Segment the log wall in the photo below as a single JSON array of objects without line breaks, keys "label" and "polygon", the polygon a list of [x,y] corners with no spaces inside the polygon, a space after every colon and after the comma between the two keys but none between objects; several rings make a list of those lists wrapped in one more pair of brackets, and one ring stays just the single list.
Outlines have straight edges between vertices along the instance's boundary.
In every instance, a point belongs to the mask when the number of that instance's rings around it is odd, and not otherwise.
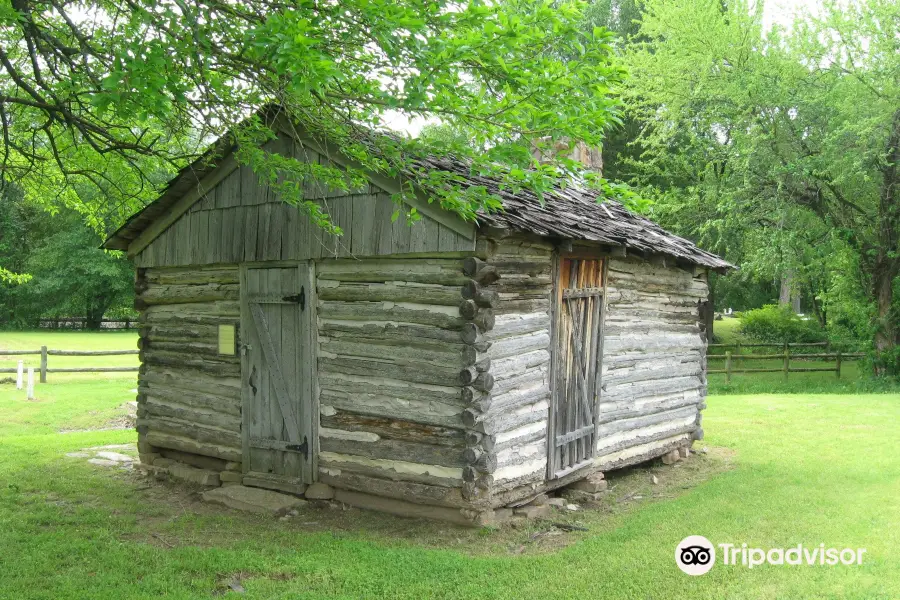
[{"label": "log wall", "polygon": [[225,461],[241,462],[241,401],[240,382],[241,370],[239,357],[219,356],[217,352],[218,325],[224,323],[237,325],[240,320],[238,266],[210,268],[162,268],[138,269],[136,284],[136,301],[141,309],[139,339],[141,366],[138,377],[138,395],[137,428],[141,445],[204,456]]},{"label": "log wall", "polygon": [[488,490],[492,506],[506,505],[510,498],[528,494],[531,489],[545,480],[547,464],[547,425],[550,395],[550,300],[552,292],[552,245],[537,238],[524,236],[505,236],[496,238],[482,237],[479,242],[486,250],[484,261],[472,259],[468,270],[470,291],[476,289],[483,302],[494,301],[494,327],[481,335],[480,340],[484,345],[477,354],[480,360],[488,361],[494,384],[489,392],[475,393],[477,400],[467,413],[472,430],[470,452],[484,455],[490,470],[477,470],[473,475],[479,488]]},{"label": "log wall", "polygon": [[595,464],[603,470],[634,464],[662,454],[691,440],[693,435],[700,435],[700,413],[706,393],[706,339],[701,330],[700,303],[706,300],[708,293],[706,273],[655,264],[640,260],[615,258],[610,261],[607,289],[608,300],[601,385],[599,437]]},{"label": "log wall", "polygon": [[[481,237],[474,254],[464,258],[413,258],[323,259],[316,262],[319,435],[318,477],[351,498],[381,498],[444,511],[438,517],[476,523],[480,513],[567,483],[573,479],[546,480],[550,391],[551,312],[553,245],[526,236]],[[629,259],[612,258],[609,268],[596,469],[608,470],[656,457],[702,433],[699,417],[705,395],[705,337],[700,328],[698,306],[707,296],[706,274]],[[240,323],[238,266],[139,268],[136,289],[141,314],[138,431],[143,447],[229,462],[241,461],[240,358],[217,355],[217,325]]]},{"label": "log wall", "polygon": [[463,474],[472,459],[466,455],[466,429],[461,416],[468,403],[462,387],[469,368],[474,369],[475,360],[462,339],[462,330],[469,321],[461,315],[461,291],[466,280],[462,272],[462,259],[393,259],[321,260],[317,265],[319,355],[318,368],[320,418],[319,480],[341,489],[442,507],[467,508],[474,504],[462,495]]}]

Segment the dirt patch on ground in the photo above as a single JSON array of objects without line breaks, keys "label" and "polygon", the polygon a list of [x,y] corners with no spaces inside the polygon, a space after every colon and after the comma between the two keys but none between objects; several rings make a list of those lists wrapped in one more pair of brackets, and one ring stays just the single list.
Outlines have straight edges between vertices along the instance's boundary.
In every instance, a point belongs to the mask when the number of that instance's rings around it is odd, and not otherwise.
[{"label": "dirt patch on ground", "polygon": [[188,546],[209,547],[229,547],[262,536],[284,540],[286,547],[294,543],[296,533],[326,533],[336,537],[351,537],[371,540],[380,544],[395,543],[454,550],[473,555],[502,552],[517,555],[553,552],[603,530],[612,516],[636,509],[650,502],[670,500],[723,472],[733,468],[733,452],[724,448],[707,447],[707,453],[699,452],[686,461],[667,466],[658,461],[609,473],[609,490],[598,503],[579,505],[577,510],[555,509],[549,519],[510,522],[496,528],[471,529],[438,522],[401,518],[385,514],[361,510],[336,503],[310,504],[299,509],[294,516],[277,519],[231,511],[201,501],[200,493],[204,488],[154,479],[138,470],[113,472],[135,492],[140,505],[150,512],[139,516],[139,532],[123,536],[163,548]]},{"label": "dirt patch on ground", "polygon": [[[136,424],[137,403],[134,401],[129,401],[124,403],[116,408],[116,414],[112,417],[99,423],[95,427],[79,429],[65,428],[60,429],[58,433],[73,433],[89,431],[116,430],[134,429]],[[95,412],[87,414],[99,414]]]}]

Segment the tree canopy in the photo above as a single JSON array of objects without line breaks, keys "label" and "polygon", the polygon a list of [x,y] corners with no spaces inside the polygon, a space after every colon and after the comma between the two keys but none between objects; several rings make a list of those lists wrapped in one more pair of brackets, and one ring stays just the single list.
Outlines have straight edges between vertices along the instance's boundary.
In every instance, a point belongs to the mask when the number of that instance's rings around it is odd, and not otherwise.
[{"label": "tree canopy", "polygon": [[649,0],[644,4],[639,31],[623,53],[631,77],[625,93],[626,114],[641,124],[626,170],[635,185],[656,198],[655,217],[740,262],[745,270],[762,277],[787,275],[810,291],[810,300],[818,312],[839,299],[854,304],[854,312],[871,317],[875,347],[895,366],[900,335],[897,292],[900,269],[900,205],[897,161],[900,156],[900,5],[889,0],[825,2],[818,14],[799,15],[788,32],[779,27],[763,28],[761,4],[709,0],[687,3]]},{"label": "tree canopy", "polygon": [[[275,104],[303,131],[341,146],[368,169],[406,176],[430,188],[441,205],[471,219],[477,210],[497,208],[499,202],[480,189],[455,186],[450,174],[415,171],[410,160],[421,152],[448,151],[472,160],[474,170],[502,177],[509,186],[526,185],[540,192],[580,167],[571,160],[539,165],[531,155],[535,143],[554,148],[561,139],[599,144],[605,128],[616,120],[616,92],[624,73],[613,60],[609,33],[603,28],[581,29],[581,4],[568,1],[526,0],[492,3],[439,0],[370,0],[281,2],[277,0],[197,1],[165,0],[1,0],[0,5],[0,126],[3,142],[0,165],[5,178],[19,181],[30,197],[43,201],[56,198],[87,215],[95,224],[118,220],[144,202],[157,186],[213,138],[233,129],[240,143],[239,159],[267,176],[279,171],[290,181],[279,188],[285,200],[304,208],[322,227],[330,224],[318,205],[304,200],[298,180],[312,176],[346,187],[356,174],[289,161],[278,161],[257,146],[273,133],[249,116],[261,106]],[[439,119],[463,130],[473,143],[367,135],[396,113],[411,118]],[[94,188],[88,202],[79,189]]]}]

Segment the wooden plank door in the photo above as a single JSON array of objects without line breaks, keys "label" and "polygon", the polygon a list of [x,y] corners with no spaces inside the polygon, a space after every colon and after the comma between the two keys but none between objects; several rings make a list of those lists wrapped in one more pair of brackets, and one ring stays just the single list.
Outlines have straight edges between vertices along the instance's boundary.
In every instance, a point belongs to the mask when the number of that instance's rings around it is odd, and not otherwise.
[{"label": "wooden plank door", "polygon": [[549,427],[550,441],[548,475],[550,479],[558,478],[591,464],[596,451],[602,351],[602,325],[605,314],[604,289],[604,261],[597,259],[560,258],[558,262],[554,303],[554,329],[553,388]]},{"label": "wooden plank door", "polygon": [[243,470],[257,485],[290,491],[314,480],[315,470],[315,423],[313,401],[315,303],[311,267],[304,263],[297,267],[242,268],[242,314],[241,341],[243,389]]}]

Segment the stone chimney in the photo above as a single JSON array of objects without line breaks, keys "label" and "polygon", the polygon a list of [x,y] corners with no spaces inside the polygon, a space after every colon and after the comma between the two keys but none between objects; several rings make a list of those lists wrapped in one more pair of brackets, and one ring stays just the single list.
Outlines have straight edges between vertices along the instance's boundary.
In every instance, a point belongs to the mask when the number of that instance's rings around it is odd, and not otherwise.
[{"label": "stone chimney", "polygon": [[[580,162],[587,169],[602,174],[603,166],[603,161],[601,149],[594,147],[589,147],[585,142],[577,142],[572,150],[572,152],[568,154],[567,158]],[[535,148],[532,152],[533,156],[542,162],[549,162],[549,157],[546,152]],[[555,152],[560,152],[566,149],[568,144],[564,142],[557,142],[554,148]]]}]

